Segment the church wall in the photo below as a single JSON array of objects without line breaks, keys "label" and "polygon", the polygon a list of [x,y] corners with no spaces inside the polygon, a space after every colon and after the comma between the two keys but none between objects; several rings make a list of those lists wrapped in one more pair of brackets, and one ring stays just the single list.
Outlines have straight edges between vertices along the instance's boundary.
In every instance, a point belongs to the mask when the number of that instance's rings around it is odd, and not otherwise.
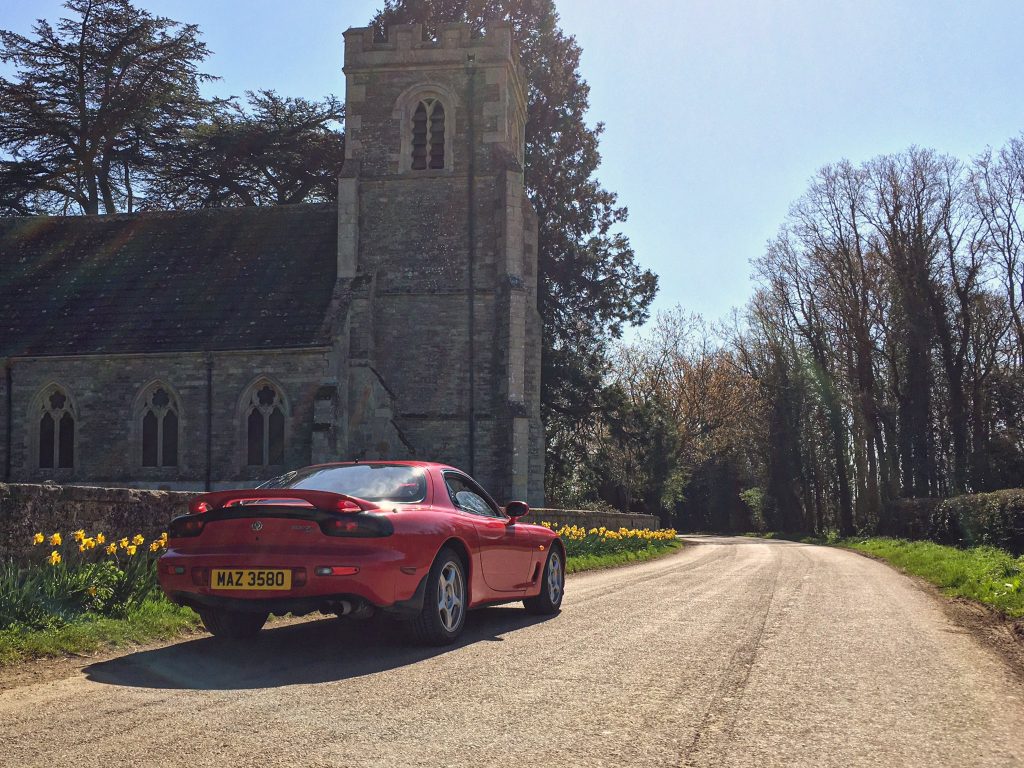
[{"label": "church wall", "polygon": [[[138,487],[201,489],[206,483],[207,465],[208,364],[212,362],[213,401],[212,468],[211,479],[214,487],[253,483],[282,469],[310,464],[314,404],[318,390],[329,373],[329,349],[308,350],[220,352],[208,356],[198,353],[25,358],[12,361],[12,481],[130,485]],[[263,375],[281,389],[286,404],[285,463],[280,467],[250,467],[246,465],[244,418],[240,401],[248,386]],[[37,469],[38,425],[33,403],[39,393],[53,382],[63,388],[72,400],[75,414],[75,465],[73,469]],[[142,467],[140,395],[156,379],[168,388],[177,401],[180,423],[177,467]]]}]

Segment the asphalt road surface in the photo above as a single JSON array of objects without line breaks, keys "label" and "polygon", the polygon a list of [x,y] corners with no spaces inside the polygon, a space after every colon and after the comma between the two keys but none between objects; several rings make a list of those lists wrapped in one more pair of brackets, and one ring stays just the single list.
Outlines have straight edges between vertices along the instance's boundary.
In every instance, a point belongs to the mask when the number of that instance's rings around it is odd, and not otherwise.
[{"label": "asphalt road surface", "polygon": [[318,620],[269,628],[248,645],[224,645],[204,636],[91,664],[62,678],[0,692],[0,766],[503,766],[1007,766],[1024,765],[1024,687],[1006,661],[948,618],[936,598],[884,565],[848,552],[778,541],[708,537],[669,557],[640,566],[570,577],[562,615],[541,620],[511,606],[471,613],[463,643],[445,650],[414,648],[385,625]]}]

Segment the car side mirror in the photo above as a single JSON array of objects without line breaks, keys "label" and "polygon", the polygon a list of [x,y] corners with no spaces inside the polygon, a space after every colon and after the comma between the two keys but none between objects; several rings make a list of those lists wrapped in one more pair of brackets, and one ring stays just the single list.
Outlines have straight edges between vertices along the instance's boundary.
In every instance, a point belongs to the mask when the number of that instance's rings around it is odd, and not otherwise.
[{"label": "car side mirror", "polygon": [[520,518],[529,514],[529,506],[524,501],[512,501],[507,503],[504,509],[505,513],[510,519],[510,524],[515,522]]}]

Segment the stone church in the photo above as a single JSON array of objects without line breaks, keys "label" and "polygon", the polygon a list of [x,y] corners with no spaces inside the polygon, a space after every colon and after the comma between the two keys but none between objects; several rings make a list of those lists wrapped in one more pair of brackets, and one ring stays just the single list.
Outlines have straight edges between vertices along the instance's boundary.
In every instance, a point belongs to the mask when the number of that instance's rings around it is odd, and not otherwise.
[{"label": "stone church", "polygon": [[508,25],[493,25],[477,38],[466,24],[445,26],[436,41],[424,41],[419,25],[392,27],[383,42],[368,28],[349,29],[345,36],[346,150],[337,203],[102,216],[0,218],[0,466],[7,481],[195,489],[250,485],[291,468],[332,460],[410,458],[448,462],[473,473],[501,502],[515,498],[543,504],[543,433],[539,407],[541,326],[537,306],[537,222],[523,187],[525,85]]}]

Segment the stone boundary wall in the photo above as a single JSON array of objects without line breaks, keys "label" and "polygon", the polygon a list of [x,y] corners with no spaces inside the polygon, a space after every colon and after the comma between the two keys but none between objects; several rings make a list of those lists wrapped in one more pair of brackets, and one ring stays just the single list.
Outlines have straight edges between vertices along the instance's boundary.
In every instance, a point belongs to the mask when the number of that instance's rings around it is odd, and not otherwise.
[{"label": "stone boundary wall", "polygon": [[658,517],[651,515],[624,513],[616,513],[580,510],[572,510],[541,508],[531,508],[530,513],[523,521],[537,524],[547,522],[559,525],[578,525],[588,529],[603,527],[616,531],[620,528],[657,530],[661,527]]},{"label": "stone boundary wall", "polygon": [[187,511],[187,503],[194,493],[117,488],[106,488],[49,484],[0,484],[0,561],[9,558],[22,559],[32,549],[31,538],[34,533],[41,532],[48,536],[58,530],[65,538],[76,529],[85,529],[89,535],[102,531],[109,538],[140,533],[148,540],[157,537],[165,530],[170,519]]},{"label": "stone boundary wall", "polygon": [[[186,512],[188,501],[196,493],[120,488],[0,483],[0,561],[8,558],[23,559],[32,548],[31,536],[39,531],[48,536],[57,530],[65,536],[77,529],[85,529],[89,535],[102,531],[110,538],[141,533],[148,540],[159,536],[173,517]],[[621,527],[658,529],[659,522],[656,516],[575,510],[535,508],[523,521],[538,524],[543,521],[560,525],[580,525],[589,529],[604,526],[615,531]]]}]

